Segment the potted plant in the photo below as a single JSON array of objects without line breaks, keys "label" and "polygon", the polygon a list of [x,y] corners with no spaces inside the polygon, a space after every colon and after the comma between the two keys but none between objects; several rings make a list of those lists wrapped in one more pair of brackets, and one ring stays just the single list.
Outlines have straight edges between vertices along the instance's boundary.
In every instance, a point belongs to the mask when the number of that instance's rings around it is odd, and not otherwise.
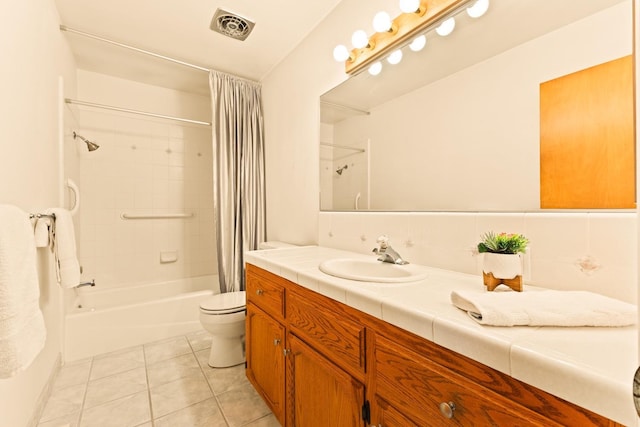
[{"label": "potted plant", "polygon": [[522,291],[523,286],[522,275],[522,261],[521,254],[526,252],[526,249],[529,242],[527,238],[520,234],[513,234],[488,232],[481,236],[481,240],[478,246],[478,252],[484,254],[483,265],[483,281],[488,291],[493,291],[498,285],[503,284],[516,291]]}]

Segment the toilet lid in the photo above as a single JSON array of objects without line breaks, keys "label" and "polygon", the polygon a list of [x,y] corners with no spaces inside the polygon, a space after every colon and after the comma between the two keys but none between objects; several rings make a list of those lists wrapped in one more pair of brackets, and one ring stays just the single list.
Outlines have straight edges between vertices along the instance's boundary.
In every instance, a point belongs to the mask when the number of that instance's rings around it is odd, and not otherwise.
[{"label": "toilet lid", "polygon": [[239,291],[237,292],[232,292],[214,295],[201,301],[200,307],[203,311],[218,312],[238,311],[240,309],[244,309],[246,305],[246,291]]}]

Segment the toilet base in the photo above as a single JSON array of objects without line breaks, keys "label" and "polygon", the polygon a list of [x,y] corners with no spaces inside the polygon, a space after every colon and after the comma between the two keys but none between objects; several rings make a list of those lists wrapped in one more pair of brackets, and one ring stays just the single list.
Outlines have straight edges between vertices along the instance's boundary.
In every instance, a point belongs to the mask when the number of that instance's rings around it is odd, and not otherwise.
[{"label": "toilet base", "polygon": [[241,337],[235,337],[229,338],[212,336],[210,355],[209,353],[208,365],[213,368],[224,368],[239,365],[245,363],[245,338],[243,334]]}]

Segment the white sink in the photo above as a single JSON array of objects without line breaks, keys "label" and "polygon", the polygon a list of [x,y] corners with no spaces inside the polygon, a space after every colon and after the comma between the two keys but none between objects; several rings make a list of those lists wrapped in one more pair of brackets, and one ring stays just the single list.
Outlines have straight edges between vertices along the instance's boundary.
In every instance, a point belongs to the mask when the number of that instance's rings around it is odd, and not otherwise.
[{"label": "white sink", "polygon": [[345,258],[338,258],[325,261],[320,264],[319,268],[323,273],[346,279],[368,282],[389,283],[397,283],[417,281],[427,278],[427,273],[424,268],[417,265],[410,264],[400,265],[382,262],[375,259],[368,260]]}]

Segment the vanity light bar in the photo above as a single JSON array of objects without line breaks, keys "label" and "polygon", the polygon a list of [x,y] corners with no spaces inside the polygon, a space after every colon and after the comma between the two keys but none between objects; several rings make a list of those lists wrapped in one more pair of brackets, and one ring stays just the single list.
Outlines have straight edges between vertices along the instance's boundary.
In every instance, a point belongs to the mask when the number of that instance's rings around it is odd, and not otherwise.
[{"label": "vanity light bar", "polygon": [[370,36],[365,47],[352,49],[349,53],[349,57],[345,60],[345,70],[347,74],[354,75],[366,69],[372,64],[384,58],[394,51],[408,44],[416,37],[439,25],[443,20],[458,13],[474,0],[421,0],[419,9],[411,13],[403,13],[393,19],[391,30],[384,32],[377,32]]}]

